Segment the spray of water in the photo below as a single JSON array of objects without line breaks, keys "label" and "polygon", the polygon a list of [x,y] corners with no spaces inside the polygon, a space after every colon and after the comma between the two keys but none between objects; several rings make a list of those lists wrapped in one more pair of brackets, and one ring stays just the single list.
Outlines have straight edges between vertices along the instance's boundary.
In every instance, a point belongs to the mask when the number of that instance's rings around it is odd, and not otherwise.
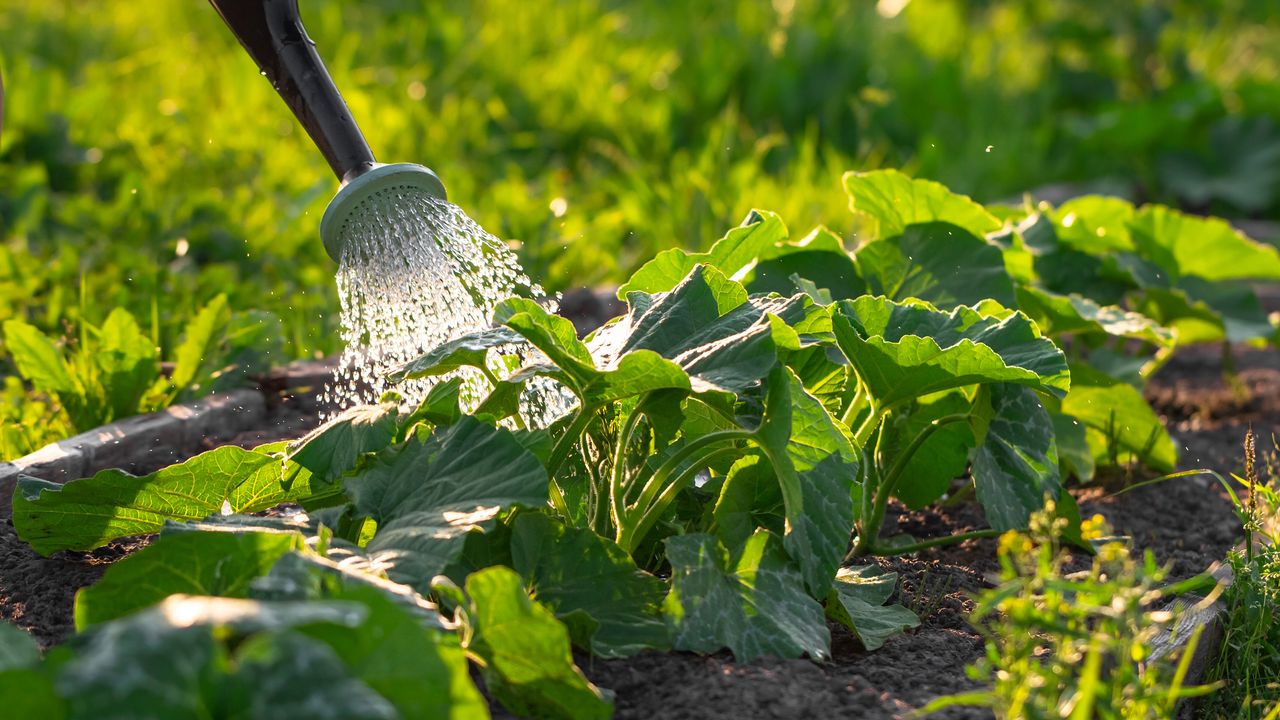
[{"label": "spray of water", "polygon": [[[404,363],[460,335],[487,327],[496,303],[513,296],[531,297],[550,304],[541,287],[529,280],[512,251],[453,204],[435,198],[420,189],[408,186],[384,189],[364,200],[341,231],[342,255],[337,276],[345,348],[336,378],[325,394],[326,406],[335,409],[376,401],[389,387],[384,376]],[[568,409],[563,393],[549,385],[532,383],[521,407],[526,421],[541,425]],[[490,386],[478,371],[462,370],[464,410],[474,408]],[[407,382],[396,386],[406,405],[416,405],[441,377]],[[502,378],[514,368],[495,351],[491,369]]]}]

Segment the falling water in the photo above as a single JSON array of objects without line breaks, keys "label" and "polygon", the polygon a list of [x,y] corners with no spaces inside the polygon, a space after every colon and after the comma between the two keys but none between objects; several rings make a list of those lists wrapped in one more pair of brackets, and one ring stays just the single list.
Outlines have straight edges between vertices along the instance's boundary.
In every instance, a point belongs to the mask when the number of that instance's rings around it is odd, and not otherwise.
[{"label": "falling water", "polygon": [[[483,229],[455,205],[435,198],[418,188],[403,186],[376,192],[354,211],[342,231],[342,254],[337,279],[341,308],[342,336],[345,346],[335,383],[326,390],[325,404],[334,409],[376,401],[390,386],[385,376],[397,367],[458,336],[489,326],[495,304],[514,295],[549,302],[540,286],[530,280],[507,245]],[[540,425],[565,410],[561,393],[545,384],[532,387],[522,403],[522,416]],[[462,369],[464,409],[472,409],[490,387],[477,370]],[[440,378],[429,378],[395,385],[407,405],[416,405]],[[512,368],[493,352],[490,366],[500,378],[510,373]]]}]

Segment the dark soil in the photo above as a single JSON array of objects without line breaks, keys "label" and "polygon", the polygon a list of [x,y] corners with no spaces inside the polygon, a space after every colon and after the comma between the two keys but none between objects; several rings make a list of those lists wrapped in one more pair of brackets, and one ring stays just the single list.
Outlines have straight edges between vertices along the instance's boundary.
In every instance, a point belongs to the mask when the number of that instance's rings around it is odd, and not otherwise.
[{"label": "dark soil", "polygon": [[[683,653],[646,653],[631,659],[606,661],[580,658],[584,671],[597,684],[616,692],[617,718],[896,718],[938,696],[976,688],[963,669],[982,653],[982,638],[967,622],[973,594],[990,585],[996,569],[994,540],[978,540],[905,558],[877,559],[879,566],[900,574],[898,600],[917,611],[923,621],[918,629],[890,640],[881,650],[867,653],[843,627],[832,626],[833,661],[822,665],[803,660],[768,659],[736,664],[726,652],[705,657]],[[1183,449],[1183,468],[1208,467],[1224,473],[1239,470],[1243,435],[1251,424],[1263,439],[1280,432],[1280,351],[1236,349],[1236,381],[1223,380],[1221,353],[1211,348],[1186,350],[1153,381],[1147,394]],[[1212,481],[1185,478],[1115,495],[1116,481],[1073,491],[1086,517],[1099,512],[1140,547],[1151,548],[1178,578],[1194,575],[1226,555],[1239,533],[1224,492]],[[7,525],[0,528],[0,616],[31,631],[45,646],[60,640],[72,631],[71,606],[76,589],[96,581],[107,565],[146,544],[144,540],[116,543],[92,553],[60,553],[49,559],[35,556]],[[886,522],[886,532],[926,537],[986,527],[981,509],[971,503],[914,512],[895,506]],[[279,398],[266,429],[238,436],[231,441],[246,447],[303,434],[316,423],[314,398]],[[958,708],[934,716],[948,718],[991,717],[983,711]],[[498,707],[494,716],[507,717]]]}]

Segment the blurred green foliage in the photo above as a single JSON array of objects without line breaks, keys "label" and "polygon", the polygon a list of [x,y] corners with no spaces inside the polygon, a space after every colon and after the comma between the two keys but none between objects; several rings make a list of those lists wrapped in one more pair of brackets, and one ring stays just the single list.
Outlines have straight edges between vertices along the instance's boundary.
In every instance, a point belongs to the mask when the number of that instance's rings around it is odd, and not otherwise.
[{"label": "blurred green foliage", "polygon": [[[826,221],[838,232],[851,231],[840,171],[894,165],[988,201],[1051,182],[1115,178],[1133,195],[1230,215],[1266,216],[1280,210],[1280,24],[1272,0],[869,0],[741,1],[479,0],[461,5],[429,0],[301,0],[304,20],[380,160],[427,163],[444,179],[452,198],[489,230],[518,244],[529,272],[551,289],[619,280],[663,247],[704,247],[753,207],[769,207],[801,226]],[[336,350],[337,305],[330,264],[317,238],[318,219],[337,185],[324,162],[212,9],[198,1],[152,3],[0,0],[0,61],[8,97],[0,155],[0,321],[18,317],[50,333],[77,321],[100,323],[117,305],[154,320],[158,346],[172,346],[199,307],[224,292],[235,309],[262,308],[280,316],[290,355]]]}]

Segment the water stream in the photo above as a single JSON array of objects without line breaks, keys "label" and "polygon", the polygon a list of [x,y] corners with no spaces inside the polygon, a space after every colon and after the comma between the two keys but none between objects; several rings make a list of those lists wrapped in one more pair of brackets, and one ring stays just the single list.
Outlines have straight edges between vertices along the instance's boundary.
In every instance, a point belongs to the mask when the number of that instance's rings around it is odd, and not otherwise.
[{"label": "water stream", "polygon": [[[374,402],[389,388],[386,374],[429,350],[463,334],[489,326],[495,304],[515,295],[551,303],[540,286],[529,279],[512,251],[453,204],[438,199],[417,188],[406,186],[379,191],[354,212],[343,232],[343,251],[336,279],[341,303],[342,340],[346,343],[335,382],[325,391],[325,405],[334,409]],[[521,405],[526,421],[541,425],[567,409],[559,391],[540,384],[531,388]],[[462,370],[464,410],[470,410],[484,397],[489,385],[477,370]],[[416,405],[442,377],[397,384],[406,405]],[[513,369],[495,360],[490,367],[502,378]]]}]

